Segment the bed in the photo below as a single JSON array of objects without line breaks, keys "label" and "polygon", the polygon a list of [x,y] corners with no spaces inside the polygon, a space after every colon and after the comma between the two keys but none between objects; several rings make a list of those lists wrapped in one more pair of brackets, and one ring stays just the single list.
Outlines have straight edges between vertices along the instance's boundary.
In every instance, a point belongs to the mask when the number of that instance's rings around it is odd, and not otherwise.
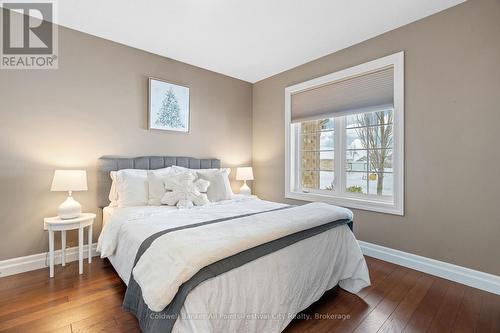
[{"label": "bed", "polygon": [[125,169],[155,170],[174,165],[194,169],[220,168],[220,161],[216,159],[198,159],[186,157],[154,157],[125,158],[105,157],[99,160],[98,177],[98,201],[103,210],[103,230],[99,238],[98,248],[102,257],[108,258],[127,287],[124,308],[135,314],[143,332],[281,332],[297,314],[319,299],[326,291],[338,286],[354,294],[370,284],[367,266],[358,244],[352,232],[352,213],[343,208],[317,203],[300,206],[291,206],[244,196],[234,195],[231,199],[183,210],[170,206],[109,207],[108,193],[111,185],[110,172]]}]

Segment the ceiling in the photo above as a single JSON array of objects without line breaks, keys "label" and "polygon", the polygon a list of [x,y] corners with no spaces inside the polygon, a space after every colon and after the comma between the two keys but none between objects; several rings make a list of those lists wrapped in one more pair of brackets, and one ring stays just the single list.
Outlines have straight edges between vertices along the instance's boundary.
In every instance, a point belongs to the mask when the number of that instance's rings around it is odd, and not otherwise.
[{"label": "ceiling", "polygon": [[463,2],[463,0],[245,0],[150,0],[146,1],[100,0],[58,0],[58,21],[61,25],[200,67],[253,83],[315,59],[355,44]]}]

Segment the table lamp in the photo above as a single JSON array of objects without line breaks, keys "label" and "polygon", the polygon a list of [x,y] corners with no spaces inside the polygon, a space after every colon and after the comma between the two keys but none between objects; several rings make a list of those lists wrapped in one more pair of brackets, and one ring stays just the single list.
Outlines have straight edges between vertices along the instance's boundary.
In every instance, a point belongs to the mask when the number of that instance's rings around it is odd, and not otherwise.
[{"label": "table lamp", "polygon": [[73,199],[72,194],[73,191],[88,191],[86,170],[55,170],[54,176],[51,188],[51,191],[68,191],[68,197],[58,208],[58,214],[61,219],[69,219],[79,217],[82,211],[80,203]]},{"label": "table lamp", "polygon": [[253,172],[252,167],[241,167],[237,168],[236,176],[236,180],[243,180],[244,182],[241,188],[240,189],[240,194],[246,195],[249,196],[251,195],[251,190],[249,186],[247,185],[246,181],[249,180],[254,180]]}]

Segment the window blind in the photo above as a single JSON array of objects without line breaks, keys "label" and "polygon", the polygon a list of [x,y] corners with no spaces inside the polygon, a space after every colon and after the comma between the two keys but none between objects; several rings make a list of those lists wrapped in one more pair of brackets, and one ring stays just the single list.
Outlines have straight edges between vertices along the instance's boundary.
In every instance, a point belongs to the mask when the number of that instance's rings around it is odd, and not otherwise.
[{"label": "window blind", "polygon": [[393,107],[394,93],[394,69],[393,66],[358,76],[349,78],[311,89],[293,94],[291,100],[291,118],[292,122],[298,122],[323,118],[327,118],[349,114],[375,111],[381,109]]}]

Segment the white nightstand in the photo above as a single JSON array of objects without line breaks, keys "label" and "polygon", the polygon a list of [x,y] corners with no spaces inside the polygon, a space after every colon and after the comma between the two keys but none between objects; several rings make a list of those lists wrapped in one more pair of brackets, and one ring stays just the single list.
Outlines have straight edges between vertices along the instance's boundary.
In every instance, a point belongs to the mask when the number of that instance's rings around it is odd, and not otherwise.
[{"label": "white nightstand", "polygon": [[54,231],[61,231],[61,246],[62,248],[61,253],[62,259],[61,257],[62,266],[65,266],[65,264],[66,230],[74,230],[78,229],[79,263],[79,274],[83,274],[83,232],[85,227],[88,227],[88,262],[91,263],[92,233],[92,228],[95,217],[96,219],[96,214],[90,213],[83,213],[79,217],[71,219],[61,219],[57,217],[44,218],[44,230],[48,230],[49,234],[49,261],[50,271],[49,276],[54,277]]}]

